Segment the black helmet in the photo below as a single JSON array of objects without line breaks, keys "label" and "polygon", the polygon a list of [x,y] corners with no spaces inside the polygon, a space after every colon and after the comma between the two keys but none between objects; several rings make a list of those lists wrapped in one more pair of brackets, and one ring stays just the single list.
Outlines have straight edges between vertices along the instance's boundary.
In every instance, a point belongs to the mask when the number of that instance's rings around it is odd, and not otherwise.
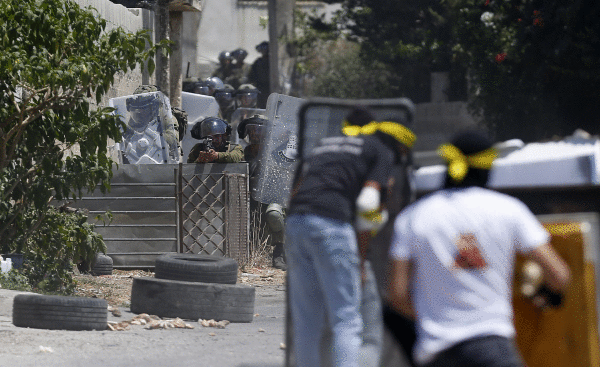
[{"label": "black helmet", "polygon": [[235,90],[232,86],[228,84],[224,84],[223,88],[215,91],[213,95],[216,100],[220,106],[222,110],[232,106],[234,102]]},{"label": "black helmet", "polygon": [[192,93],[194,93],[204,95],[210,95],[210,88],[209,83],[205,81],[200,81],[202,82],[196,82],[193,84]]},{"label": "black helmet", "polygon": [[198,122],[197,122],[191,130],[191,136],[195,139],[202,139],[209,136],[221,134],[231,134],[231,127],[223,120],[219,118],[215,117],[208,117]]},{"label": "black helmet", "polygon": [[231,54],[232,57],[239,62],[244,60],[247,57],[248,53],[245,49],[239,48],[232,51]]},{"label": "black helmet", "polygon": [[251,84],[242,84],[236,92],[237,107],[251,108],[255,108],[257,103],[257,97],[260,92],[258,89]]},{"label": "black helmet", "polygon": [[256,50],[261,53],[266,52],[269,50],[269,43],[266,41],[264,41],[262,42],[256,46]]},{"label": "black helmet", "polygon": [[215,76],[206,79],[205,82],[208,87],[208,91],[207,95],[212,96],[216,90],[218,90],[222,89],[224,85],[223,81],[219,78]]},{"label": "black helmet", "polygon": [[219,57],[219,61],[222,65],[225,61],[230,61],[230,63],[233,59],[233,58],[230,52],[226,51],[223,51],[219,54],[218,59]]},{"label": "black helmet", "polygon": [[258,114],[251,117],[245,119],[238,125],[237,130],[238,134],[241,139],[248,137],[247,141],[251,144],[258,144],[262,135],[262,131],[267,122],[266,116]]}]

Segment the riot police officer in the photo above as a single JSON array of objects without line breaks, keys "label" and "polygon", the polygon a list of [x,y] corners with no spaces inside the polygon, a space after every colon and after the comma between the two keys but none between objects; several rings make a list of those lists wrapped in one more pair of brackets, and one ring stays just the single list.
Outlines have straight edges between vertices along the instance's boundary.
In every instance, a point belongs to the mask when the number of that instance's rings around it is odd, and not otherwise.
[{"label": "riot police officer", "polygon": [[252,65],[248,77],[248,82],[254,85],[262,92],[258,100],[258,107],[262,109],[266,108],[266,104],[270,91],[270,79],[269,56],[269,43],[265,41],[256,46],[256,50],[261,53],[262,56],[256,59]]},{"label": "riot police officer", "polygon": [[256,87],[251,84],[242,84],[237,90],[235,95],[236,99],[236,108],[256,108],[258,97],[258,95],[260,92]]},{"label": "riot police officer", "polygon": [[232,75],[233,68],[232,64],[233,58],[230,52],[226,51],[222,51],[219,55],[219,61],[220,65],[215,71],[212,76],[217,77],[224,81]]},{"label": "riot police officer", "polygon": [[187,163],[236,163],[242,161],[244,154],[242,147],[237,144],[232,144],[228,142],[231,132],[231,127],[222,119],[215,117],[207,117],[194,125],[190,132],[192,137],[201,141],[192,148],[188,156]]},{"label": "riot police officer", "polygon": [[[279,204],[275,203],[267,204],[261,203],[253,199],[250,203],[252,214],[260,217],[258,224],[264,228],[264,235],[269,237],[269,241],[273,247],[272,258],[272,266],[277,269],[286,270],[285,254],[284,249],[285,236],[284,232],[285,212],[283,207]],[[238,126],[237,130],[239,137],[245,140],[248,144],[244,150],[244,160],[248,162],[250,166],[250,188],[252,191],[256,190],[256,183],[258,176],[260,167],[260,163],[257,158],[264,135],[264,131],[267,121],[266,117],[262,115],[255,115],[251,117],[244,119]],[[252,233],[259,233],[262,231],[252,231]],[[256,239],[262,243],[263,238]]]},{"label": "riot police officer", "polygon": [[232,51],[231,55],[233,59],[232,70],[232,74],[225,81],[226,83],[231,84],[235,89],[239,88],[243,84],[247,82],[247,76],[249,72],[250,65],[246,64],[244,61],[248,54],[247,50],[239,48]]},{"label": "riot police officer", "polygon": [[224,84],[223,88],[216,90],[213,96],[219,105],[220,109],[220,117],[224,119],[229,124],[231,121],[231,116],[235,108],[235,90],[232,86],[228,84]]},{"label": "riot police officer", "polygon": [[224,85],[223,81],[218,77],[214,76],[210,77],[205,80],[205,83],[208,88],[207,94],[205,95],[212,96],[213,96],[216,90],[218,90],[223,89]]}]

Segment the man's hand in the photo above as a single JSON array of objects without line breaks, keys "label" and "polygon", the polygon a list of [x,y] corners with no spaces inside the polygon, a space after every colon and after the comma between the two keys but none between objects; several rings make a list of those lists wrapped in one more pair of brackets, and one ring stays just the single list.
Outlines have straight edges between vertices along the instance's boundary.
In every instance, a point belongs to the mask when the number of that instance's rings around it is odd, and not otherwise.
[{"label": "man's hand", "polygon": [[198,158],[196,159],[196,163],[209,163],[214,161],[218,159],[218,154],[219,153],[212,149],[207,152],[202,151],[198,153]]}]

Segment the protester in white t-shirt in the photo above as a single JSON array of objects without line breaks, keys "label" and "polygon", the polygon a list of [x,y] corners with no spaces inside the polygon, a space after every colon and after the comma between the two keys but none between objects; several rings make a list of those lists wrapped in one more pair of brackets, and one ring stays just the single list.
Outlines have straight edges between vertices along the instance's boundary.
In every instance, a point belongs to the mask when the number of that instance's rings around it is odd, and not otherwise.
[{"label": "protester in white t-shirt", "polygon": [[515,333],[512,318],[512,279],[515,254],[519,252],[539,263],[544,270],[546,284],[536,298],[540,307],[548,302],[558,305],[569,281],[569,269],[549,245],[549,234],[525,205],[517,199],[485,188],[492,163],[496,156],[491,143],[482,133],[472,131],[459,134],[452,143],[444,145],[439,149],[448,166],[445,188],[421,199],[401,212],[395,221],[390,254],[393,262],[390,286],[387,296],[395,309],[402,313],[417,318],[417,340],[413,352],[416,363],[422,366],[487,366],[524,366],[513,340]]}]

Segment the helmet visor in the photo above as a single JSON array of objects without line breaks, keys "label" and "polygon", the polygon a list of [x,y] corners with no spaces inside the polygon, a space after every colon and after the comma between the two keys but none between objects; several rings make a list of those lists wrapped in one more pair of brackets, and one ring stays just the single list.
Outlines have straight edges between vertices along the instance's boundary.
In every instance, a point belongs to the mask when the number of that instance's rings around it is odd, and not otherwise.
[{"label": "helmet visor", "polygon": [[264,131],[264,127],[263,125],[255,124],[247,124],[245,128],[246,132],[246,136],[244,139],[247,143],[252,144],[258,144],[261,142],[263,133]]}]

